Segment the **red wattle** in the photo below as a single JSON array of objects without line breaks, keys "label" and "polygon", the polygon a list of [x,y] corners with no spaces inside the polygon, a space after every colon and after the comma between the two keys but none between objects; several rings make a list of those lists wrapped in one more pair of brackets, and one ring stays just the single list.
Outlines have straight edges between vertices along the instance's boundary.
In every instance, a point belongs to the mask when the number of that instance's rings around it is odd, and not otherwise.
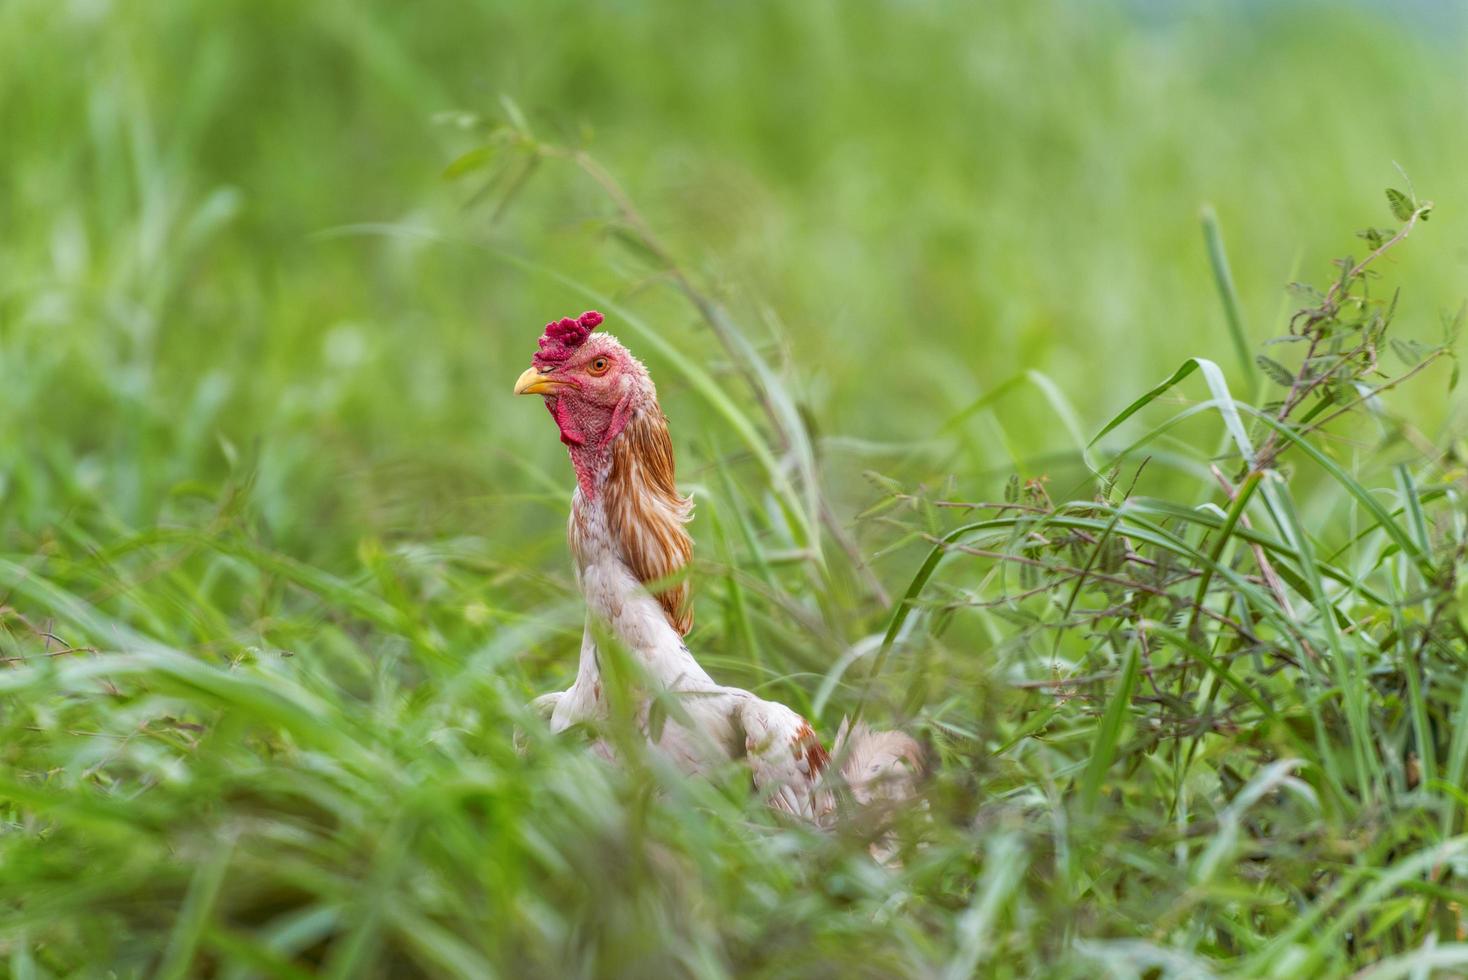
[{"label": "red wattle", "polygon": [[585,443],[585,437],[577,420],[567,404],[567,400],[563,398],[547,399],[547,407],[550,411],[560,431],[560,439],[566,446],[579,446]]}]

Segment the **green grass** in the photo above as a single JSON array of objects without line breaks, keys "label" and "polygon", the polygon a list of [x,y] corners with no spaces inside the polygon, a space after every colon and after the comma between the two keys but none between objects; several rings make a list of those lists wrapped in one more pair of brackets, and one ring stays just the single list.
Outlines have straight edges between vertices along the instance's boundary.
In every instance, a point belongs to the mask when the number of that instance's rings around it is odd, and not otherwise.
[{"label": "green grass", "polygon": [[[1468,790],[1468,512],[1464,399],[1439,319],[1464,300],[1462,14],[1307,5],[1096,9],[1044,2],[973,10],[947,3],[409,5],[13,1],[0,7],[0,847],[0,976],[1206,975],[1412,975],[1464,969]],[[542,730],[525,705],[571,677],[583,619],[563,541],[571,473],[542,409],[508,394],[545,319],[594,306],[653,370],[697,512],[695,653],[715,675],[810,712],[828,739],[850,711],[922,734],[937,765],[923,808],[900,819],[901,867],[873,864],[870,820],[822,834],[778,823],[739,776],[691,783],[647,757],[616,773]],[[1399,228],[1382,187],[1435,199],[1436,209],[1344,295],[1396,301],[1376,372],[1345,373],[1383,392],[1337,417],[1361,390],[1332,380],[1290,406],[1304,346],[1266,343],[1324,296],[1286,294],[1288,281],[1334,284],[1333,256],[1368,254],[1356,228]],[[1326,370],[1389,306],[1364,302],[1332,311],[1313,365]]]}]

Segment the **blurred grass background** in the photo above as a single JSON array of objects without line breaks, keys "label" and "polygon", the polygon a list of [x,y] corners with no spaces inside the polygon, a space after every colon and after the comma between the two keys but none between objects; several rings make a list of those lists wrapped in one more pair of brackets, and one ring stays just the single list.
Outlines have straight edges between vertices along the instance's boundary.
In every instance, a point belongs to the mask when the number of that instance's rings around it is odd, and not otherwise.
[{"label": "blurred grass background", "polygon": [[[965,9],[943,3],[641,6],[474,4],[439,12],[373,4],[117,4],[7,3],[0,28],[6,177],[1,191],[7,538],[22,541],[85,499],[135,526],[157,520],[182,481],[217,487],[229,468],[219,440],[262,453],[260,503],[270,527],[299,554],[340,556],[360,534],[481,529],[490,515],[461,508],[525,483],[510,454],[561,480],[559,449],[534,416],[503,393],[545,319],[581,300],[471,249],[318,237],[338,225],[390,221],[500,245],[612,292],[630,284],[595,220],[607,211],[597,190],[568,172],[535,179],[497,225],[437,175],[472,140],[440,114],[461,111],[500,117],[499,95],[511,95],[542,134],[588,147],[618,177],[680,258],[754,324],[777,320],[799,392],[822,432],[893,444],[924,436],[994,384],[1027,367],[1049,373],[1085,419],[1098,417],[1193,353],[1230,353],[1195,216],[1205,200],[1218,208],[1252,337],[1273,336],[1287,308],[1282,286],[1354,247],[1349,231],[1382,219],[1378,193],[1400,163],[1439,205],[1433,241],[1407,272],[1408,314],[1428,321],[1455,304],[1468,255],[1459,176],[1468,75],[1461,19],[1405,6],[1142,5],[1110,11],[1044,3]],[[1068,447],[1042,405],[1019,403],[1005,419],[1022,460]],[[709,345],[686,313],[655,288],[637,298],[671,341],[692,354]],[[561,508],[518,507],[495,536],[506,547],[542,538]],[[980,434],[958,475],[1008,471],[1008,454]],[[675,388],[663,396],[688,445],[702,407]],[[1424,425],[1441,425],[1442,406],[1423,396]]]},{"label": "blurred grass background", "polygon": [[[607,197],[572,166],[545,163],[503,209],[443,173],[513,101],[542,138],[585,148],[615,176],[690,274],[730,309],[807,417],[842,522],[878,497],[862,470],[992,500],[1012,471],[1074,487],[1084,474],[1056,407],[1031,386],[945,431],[944,424],[1018,372],[1043,371],[1087,433],[1191,354],[1217,359],[1242,389],[1198,225],[1201,204],[1217,208],[1251,339],[1277,335],[1294,304],[1282,287],[1363,246],[1349,232],[1387,218],[1380,192],[1403,167],[1438,210],[1403,252],[1401,333],[1436,339],[1438,313],[1458,307],[1467,270],[1468,14],[1433,4],[955,4],[936,2],[737,4],[142,2],[11,0],[0,9],[0,544],[16,572],[7,605],[34,627],[65,602],[17,586],[28,568],[87,601],[64,642],[128,646],[123,627],[226,664],[305,649],[296,683],[333,700],[410,772],[418,731],[478,698],[501,706],[467,722],[464,756],[516,767],[501,748],[517,703],[570,677],[580,614],[561,537],[571,475],[541,410],[508,395],[546,319],[595,305],[554,279],[502,261],[481,245],[523,257],[624,302],[744,399],[732,368],[696,316],[609,231]],[[781,552],[778,533],[741,544],[739,511],[768,509],[762,474],[744,463],[730,427],[675,370],[623,333],[653,369],[680,455],[682,481],[700,497],[700,652],[732,682],[771,682],[805,705],[820,673],[885,611],[861,593],[776,602],[752,628],[738,622],[736,573]],[[201,748],[172,742],[128,763],[116,786],[176,785],[158,825],[240,805],[222,772],[238,766],[269,783],[277,736],[258,753],[216,731]],[[115,714],[67,700],[10,706],[8,766],[89,783],[102,766],[84,718],[122,732],[158,706]],[[113,955],[145,965],[158,935],[250,961],[236,934],[173,931],[169,902],[210,886],[153,825],[157,909],[115,934]],[[128,916],[64,885],[107,847],[81,836],[74,862],[26,865],[42,902],[14,921],[34,930],[47,915]],[[781,902],[739,907],[757,925],[713,941],[689,926],[681,967],[716,974],[718,960],[781,972],[758,949]],[[1463,410],[1434,382],[1391,397],[1427,438],[1445,445],[1462,432]],[[857,924],[820,954],[874,955],[882,888],[849,883]],[[579,962],[587,970],[637,972],[653,953],[599,948]],[[528,776],[505,819],[537,822],[555,802]],[[901,589],[922,551],[902,549],[874,566],[889,589]],[[903,964],[943,960],[931,932],[906,943]],[[346,976],[374,949],[365,937],[327,963]],[[11,975],[48,968],[21,952],[11,929]],[[208,778],[180,775],[190,757],[220,763]],[[753,874],[721,851],[720,881]],[[451,944],[437,967],[474,973]],[[197,725],[196,711],[170,701],[163,715]],[[503,960],[547,966],[528,945]],[[592,908],[544,894],[549,910]],[[7,656],[35,640],[11,629]],[[78,963],[52,945],[52,971]],[[531,886],[507,870],[503,895]],[[176,676],[159,698],[196,689]]]}]

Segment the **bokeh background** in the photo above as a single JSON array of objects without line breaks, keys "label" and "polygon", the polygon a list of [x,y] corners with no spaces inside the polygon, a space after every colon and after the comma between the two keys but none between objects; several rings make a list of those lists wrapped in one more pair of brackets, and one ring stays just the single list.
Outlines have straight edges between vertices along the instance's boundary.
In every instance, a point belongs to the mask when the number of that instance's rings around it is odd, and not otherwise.
[{"label": "bokeh background", "polygon": [[[972,881],[1001,882],[1016,851],[950,839],[957,870],[919,870],[912,892],[895,900],[875,867],[808,841],[819,869],[780,866],[793,847],[743,834],[743,793],[673,788],[667,809],[566,753],[520,759],[507,746],[526,699],[569,681],[582,620],[563,540],[571,471],[541,406],[509,395],[545,321],[609,301],[645,326],[608,320],[650,366],[672,423],[682,482],[697,498],[699,626],[689,641],[715,673],[811,712],[828,737],[858,691],[840,682],[812,701],[832,664],[873,637],[926,549],[902,528],[857,519],[895,488],[963,500],[997,499],[1012,474],[1087,497],[1078,443],[1190,355],[1217,360],[1243,398],[1257,394],[1234,352],[1199,222],[1205,204],[1216,211],[1252,344],[1284,332],[1293,280],[1330,282],[1333,258],[1366,253],[1356,229],[1393,224],[1382,189],[1411,185],[1437,209],[1383,265],[1403,296],[1396,334],[1433,343],[1468,291],[1468,11],[1451,3],[949,3],[936,0],[770,3],[418,3],[269,0],[6,0],[0,8],[0,659],[45,664],[61,644],[183,651],[134,674],[94,673],[3,702],[0,804],[0,951],[14,977],[109,968],[180,975],[199,962],[235,977],[319,965],[337,975],[514,972],[887,975],[979,963],[979,919],[964,918]],[[805,541],[746,439],[671,350],[712,377],[742,418],[764,425],[738,364],[627,231],[607,190],[567,158],[529,159],[494,135],[507,122],[605,169],[700,292],[719,303],[801,422],[831,514],[875,576],[864,580],[829,533]],[[964,702],[948,733],[972,741],[954,793],[1056,785],[987,757],[1018,724],[989,678],[982,630],[972,626],[873,705],[877,717],[913,717],[938,687]],[[1074,915],[1071,894],[1040,880],[1010,926],[1045,957],[1077,935],[1144,936],[1190,886],[1145,886],[1116,909]],[[1445,362],[1388,401],[1431,446],[1462,439],[1464,405],[1445,396]],[[4,670],[0,694],[43,681]],[[1325,527],[1331,501],[1301,507]],[[1181,434],[1218,440],[1213,420]],[[1165,459],[1144,477],[1166,488]]]},{"label": "bokeh background", "polygon": [[[1363,250],[1355,229],[1390,222],[1381,195],[1402,166],[1439,208],[1404,277],[1405,315],[1434,337],[1439,310],[1456,308],[1468,259],[1461,165],[1468,143],[1464,16],[1447,4],[541,4],[113,3],[7,3],[0,17],[4,181],[0,188],[5,540],[20,543],[85,500],[137,527],[167,515],[182,484],[217,489],[237,456],[256,454],[265,522],[301,555],[339,554],[353,534],[478,532],[508,545],[541,538],[560,508],[488,505],[490,498],[529,487],[516,460],[564,483],[558,447],[540,414],[506,394],[545,320],[588,304],[553,281],[501,263],[469,243],[492,243],[636,304],[685,353],[716,355],[690,311],[639,269],[603,224],[611,208],[596,186],[567,167],[544,167],[498,217],[472,183],[441,179],[446,164],[480,141],[461,114],[498,122],[508,95],[541,137],[592,151],[701,284],[726,300],[758,342],[784,346],[792,383],[821,434],[892,445],[926,437],[981,393],[1026,368],[1046,372],[1090,424],[1195,353],[1234,366],[1197,219],[1202,203],[1217,207],[1251,336],[1273,337],[1292,305],[1285,283],[1328,276],[1331,258]],[[981,421],[959,476],[997,471],[1072,445],[1032,389],[1006,406],[1007,449]],[[664,399],[686,453],[723,437],[699,401],[666,377]],[[329,237],[333,228],[389,223],[452,239]],[[1417,405],[1429,430],[1443,424],[1442,405]]]}]

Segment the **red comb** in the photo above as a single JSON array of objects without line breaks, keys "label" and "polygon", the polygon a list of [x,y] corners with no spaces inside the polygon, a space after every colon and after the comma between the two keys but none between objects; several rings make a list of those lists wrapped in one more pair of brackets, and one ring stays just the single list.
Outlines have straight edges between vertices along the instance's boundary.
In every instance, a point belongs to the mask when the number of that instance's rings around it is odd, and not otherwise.
[{"label": "red comb", "polygon": [[539,350],[533,359],[537,367],[543,368],[566,361],[603,320],[603,315],[594,310],[585,312],[575,319],[569,317],[547,323],[543,334],[538,342]]}]

